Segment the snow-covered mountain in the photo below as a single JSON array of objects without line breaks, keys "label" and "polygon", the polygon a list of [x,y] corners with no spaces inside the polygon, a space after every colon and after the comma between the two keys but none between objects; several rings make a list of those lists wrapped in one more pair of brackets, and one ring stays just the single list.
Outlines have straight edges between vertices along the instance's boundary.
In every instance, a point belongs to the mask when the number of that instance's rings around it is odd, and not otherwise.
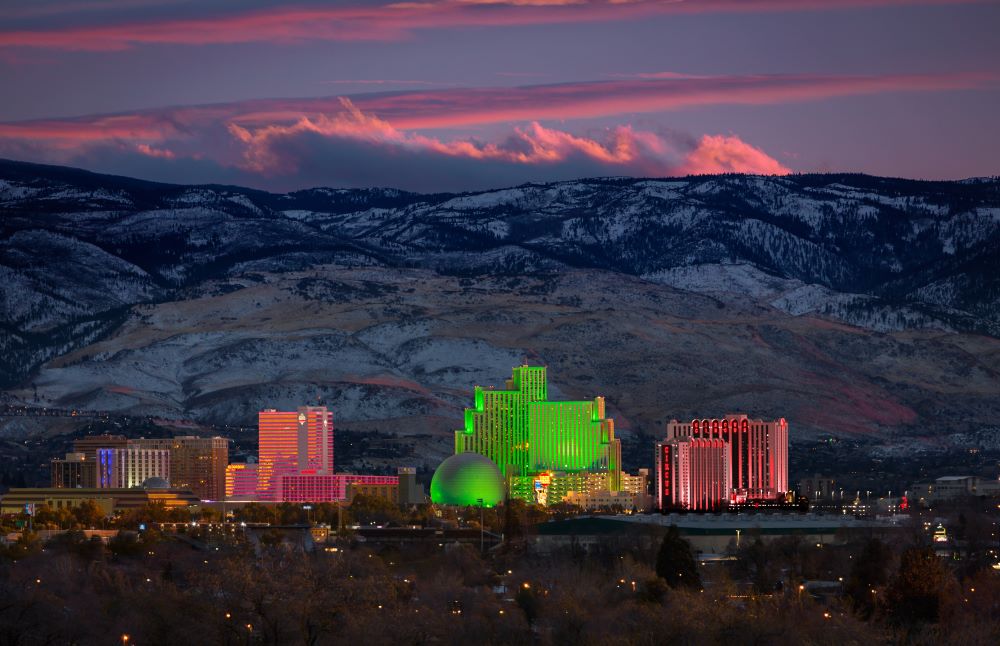
[{"label": "snow-covered mountain", "polygon": [[[302,397],[303,388],[337,393],[349,419],[389,419],[417,410],[430,418],[455,415],[470,385],[526,354],[559,365],[558,347],[517,332],[518,324],[544,337],[544,321],[573,311],[580,341],[599,346],[629,365],[643,360],[642,344],[615,342],[614,316],[586,314],[600,308],[641,329],[635,317],[660,320],[662,303],[670,301],[669,315],[720,310],[710,317],[756,330],[743,342],[716,351],[735,356],[759,351],[760,327],[834,326],[845,339],[894,339],[901,347],[922,340],[950,338],[941,361],[965,339],[976,338],[992,353],[1000,325],[1000,179],[928,183],[857,175],[709,176],[678,179],[592,179],[465,194],[422,195],[392,190],[313,189],[283,195],[225,186],[174,186],[15,162],[0,163],[0,382],[18,398],[28,393],[49,403],[142,410],[214,420],[246,420],[261,402]],[[679,350],[691,337],[679,331],[678,336],[655,339],[695,362],[699,346]],[[803,351],[796,368],[813,376],[823,360]],[[995,370],[971,379],[977,394],[998,384]],[[885,425],[919,423],[911,405],[894,402],[914,413],[892,414]],[[470,313],[466,299],[495,300],[485,312]],[[817,413],[814,431],[836,431],[834,423]],[[677,404],[678,414],[699,406],[693,398]],[[641,380],[649,367],[621,373]],[[712,405],[745,405],[738,397]],[[620,392],[626,383],[599,383]],[[715,361],[709,344],[701,361]],[[203,318],[204,310],[230,321]],[[585,290],[603,289],[600,300]]]}]

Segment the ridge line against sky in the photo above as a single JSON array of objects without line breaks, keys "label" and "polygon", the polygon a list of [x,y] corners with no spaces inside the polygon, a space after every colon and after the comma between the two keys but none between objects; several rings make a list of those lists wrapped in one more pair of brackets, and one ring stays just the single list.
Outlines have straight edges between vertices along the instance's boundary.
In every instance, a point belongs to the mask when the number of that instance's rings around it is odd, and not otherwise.
[{"label": "ridge line against sky", "polygon": [[398,187],[415,191],[456,190],[597,175],[665,175],[729,172],[765,173],[844,171],[935,179],[998,174],[1000,135],[993,115],[1000,102],[1000,42],[991,26],[1000,23],[1000,0],[437,0],[411,1],[364,0],[279,2],[275,0],[39,0],[9,8],[0,24],[0,85],[8,89],[0,108],[0,156],[185,183],[223,182],[281,191],[313,185]]}]

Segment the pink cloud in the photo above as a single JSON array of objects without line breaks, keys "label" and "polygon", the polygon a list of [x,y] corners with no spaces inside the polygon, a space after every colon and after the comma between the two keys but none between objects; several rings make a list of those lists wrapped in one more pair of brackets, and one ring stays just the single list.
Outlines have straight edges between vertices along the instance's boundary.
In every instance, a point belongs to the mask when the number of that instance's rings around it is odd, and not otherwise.
[{"label": "pink cloud", "polygon": [[323,6],[282,6],[264,9],[251,9],[225,14],[164,20],[136,20],[111,24],[40,29],[10,29],[0,32],[0,47],[25,47],[69,50],[118,51],[141,45],[211,45],[262,42],[287,44],[311,40],[379,40],[400,39],[415,30],[482,26],[486,27],[627,20],[660,15],[731,12],[737,13],[842,9],[852,7],[969,4],[987,0],[691,0],[684,2],[668,0],[428,0],[420,2]]},{"label": "pink cloud", "polygon": [[245,145],[244,166],[259,172],[292,172],[296,169],[294,160],[281,159],[274,142],[302,134],[311,134],[323,137],[349,139],[377,146],[392,147],[453,157],[463,157],[475,160],[493,160],[522,164],[558,163],[578,154],[607,165],[629,164],[641,161],[644,152],[664,153],[664,143],[652,133],[637,132],[628,126],[620,126],[612,130],[606,143],[545,127],[535,121],[524,127],[516,127],[504,142],[479,142],[467,139],[444,140],[398,129],[386,121],[361,111],[349,99],[341,99],[342,110],[331,115],[322,115],[313,118],[303,117],[292,125],[270,125],[252,129],[231,122],[228,127],[233,136]]},{"label": "pink cloud", "polygon": [[[959,72],[947,74],[862,76],[797,75],[684,77],[629,79],[515,87],[496,87],[422,90],[351,97],[352,103],[364,112],[378,117],[403,130],[450,128],[495,123],[590,118],[639,113],[660,112],[713,105],[761,105],[826,99],[833,97],[908,91],[931,91],[986,87],[997,81],[992,75]],[[246,128],[278,124],[291,125],[305,117],[317,123],[326,115],[340,113],[343,108],[340,96],[311,98],[269,99],[141,111],[124,114],[5,123],[0,123],[0,141],[20,139],[55,145],[119,139],[136,140],[151,144],[167,138],[183,138],[189,133],[231,122]]]},{"label": "pink cloud", "polygon": [[164,159],[175,159],[176,155],[174,152],[168,149],[155,148],[147,144],[141,143],[136,145],[136,150],[140,153],[149,157]]},{"label": "pink cloud", "polygon": [[733,136],[704,136],[696,148],[687,153],[656,133],[635,130],[628,124],[609,129],[602,141],[547,127],[536,122],[514,128],[507,138],[497,142],[483,142],[466,139],[445,140],[400,130],[384,120],[363,112],[347,99],[343,99],[340,113],[313,118],[304,117],[292,125],[270,125],[252,129],[230,122],[229,130],[245,147],[241,164],[245,169],[264,174],[290,174],[298,171],[302,160],[286,151],[299,149],[282,144],[306,134],[336,140],[350,140],[378,148],[481,161],[491,161],[511,164],[552,165],[579,158],[610,168],[625,168],[631,173],[655,175],[733,172],[768,174],[784,174],[790,171],[765,153]]},{"label": "pink cloud", "polygon": [[357,105],[405,128],[436,128],[532,119],[566,119],[589,118],[620,114],[656,112],[712,105],[761,105],[816,100],[834,97],[904,91],[930,91],[984,86],[996,80],[994,75],[973,73],[868,76],[786,75],[733,76],[644,78],[528,86],[513,88],[471,88],[422,91],[356,98]]},{"label": "pink cloud", "polygon": [[678,168],[679,173],[697,175],[701,174],[742,173],[777,175],[789,174],[791,170],[760,150],[748,144],[735,136],[711,135],[704,135],[696,148],[689,153],[683,165]]}]

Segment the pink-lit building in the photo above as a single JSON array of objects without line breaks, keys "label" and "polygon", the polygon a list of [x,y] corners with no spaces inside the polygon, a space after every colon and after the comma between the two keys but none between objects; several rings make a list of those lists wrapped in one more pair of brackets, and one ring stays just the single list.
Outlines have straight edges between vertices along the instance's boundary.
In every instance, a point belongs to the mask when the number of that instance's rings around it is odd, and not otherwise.
[{"label": "pink-lit building", "polygon": [[294,411],[279,411],[270,409],[259,412],[258,420],[259,426],[257,489],[260,499],[274,499],[280,476],[297,474],[304,471],[320,474],[332,474],[334,469],[333,415],[326,407],[314,407],[306,406]]},{"label": "pink-lit building", "polygon": [[[722,419],[697,419],[686,422],[672,420],[668,423],[666,441],[657,444],[656,456],[657,482],[656,498],[659,508],[681,507],[685,493],[678,490],[676,483],[680,482],[687,490],[701,492],[700,485],[682,480],[686,476],[672,471],[675,460],[680,459],[664,448],[679,440],[710,440],[720,442],[726,446],[727,480],[725,494],[720,499],[740,504],[750,500],[772,500],[781,497],[788,489],[788,425],[784,418],[773,421],[755,420],[743,414],[728,414]],[[691,445],[687,450],[693,454],[710,449]]]},{"label": "pink-lit building", "polygon": [[658,500],[667,502],[660,507],[698,511],[719,510],[729,499],[731,491],[730,478],[730,447],[724,440],[685,437],[672,439],[657,444],[657,485]]},{"label": "pink-lit building", "polygon": [[392,499],[398,498],[398,476],[339,474],[334,473],[334,430],[332,413],[325,407],[307,407],[291,411],[264,410],[259,412],[258,460],[256,464],[230,464],[226,472],[226,498],[298,503],[343,501],[349,499],[352,487],[356,490],[386,492],[393,492]]},{"label": "pink-lit building", "polygon": [[353,485],[380,485],[388,487],[398,487],[399,476],[300,473],[292,475],[279,476],[275,500],[294,503],[343,501],[348,499],[348,486]]},{"label": "pink-lit building", "polygon": [[232,499],[245,500],[256,498],[257,494],[258,478],[257,463],[234,463],[227,466],[225,480],[225,496]]}]

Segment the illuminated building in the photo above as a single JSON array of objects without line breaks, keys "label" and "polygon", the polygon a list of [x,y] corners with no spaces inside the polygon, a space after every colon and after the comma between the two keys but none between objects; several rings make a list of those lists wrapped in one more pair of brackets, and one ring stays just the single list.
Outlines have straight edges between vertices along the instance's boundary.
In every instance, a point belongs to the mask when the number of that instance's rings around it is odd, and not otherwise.
[{"label": "illuminated building", "polygon": [[257,494],[258,476],[256,463],[233,463],[226,466],[225,497],[243,500],[255,498]]},{"label": "illuminated building", "polygon": [[657,500],[661,510],[669,508],[702,511],[720,509],[731,498],[730,467],[730,447],[724,440],[716,439],[681,437],[656,444],[657,490]]},{"label": "illuminated building", "polygon": [[743,414],[728,414],[722,419],[698,419],[688,422],[670,421],[667,426],[667,440],[688,438],[697,439],[717,439],[727,443],[730,451],[730,467],[729,482],[732,502],[744,502],[748,500],[769,500],[778,498],[789,490],[788,477],[788,425],[784,418],[773,421],[754,420]]},{"label": "illuminated building", "polygon": [[634,475],[626,473],[622,473],[622,481],[621,490],[629,493],[635,496],[643,496],[648,495],[649,481],[649,470],[644,468],[638,470],[638,473]]},{"label": "illuminated building", "polygon": [[[54,460],[51,465],[51,484],[55,487],[71,487],[94,488],[98,487],[97,478],[97,452],[98,448],[123,449],[128,447],[127,437],[120,435],[99,435],[79,438],[73,442],[73,452],[64,460]],[[71,460],[70,455],[74,456]]]},{"label": "illuminated building", "polygon": [[120,435],[101,435],[97,436],[87,436],[74,440],[73,445],[73,453],[82,453],[87,461],[96,461],[97,457],[97,450],[101,448],[120,449],[127,448],[128,444],[127,437]]},{"label": "illuminated building", "polygon": [[697,510],[717,509],[726,504],[741,505],[753,500],[772,501],[783,498],[788,489],[788,426],[784,419],[768,422],[750,419],[743,414],[730,414],[721,419],[703,419],[686,422],[671,421],[667,426],[667,439],[656,445],[656,476],[655,499],[658,507]]},{"label": "illuminated building", "polygon": [[225,472],[228,461],[228,441],[222,437],[203,438],[192,436],[180,436],[171,438],[138,439],[129,441],[129,447],[144,449],[167,450],[170,454],[170,472],[168,480],[175,488],[191,490],[203,500],[221,500],[225,494]]},{"label": "illuminated building", "polygon": [[601,509],[618,509],[629,512],[635,507],[635,495],[624,491],[613,492],[605,490],[589,493],[569,492],[563,500],[567,503],[572,504],[589,511]]},{"label": "illuminated building", "polygon": [[117,488],[12,488],[0,498],[0,514],[20,513],[27,504],[45,505],[52,509],[70,509],[78,506],[85,501],[93,501],[108,515],[118,511],[141,508],[150,504],[161,504],[168,508],[185,508],[198,505],[200,501],[191,491],[172,489],[145,489],[136,487],[127,489]]},{"label": "illuminated building", "polygon": [[67,453],[65,459],[53,459],[50,463],[50,482],[52,488],[93,488],[96,478],[95,460],[87,460],[84,453]]},{"label": "illuminated building", "polygon": [[275,491],[275,500],[282,502],[304,503],[309,502],[331,502],[349,500],[349,487],[354,487],[355,493],[364,492],[367,487],[369,493],[385,496],[389,487],[394,492],[391,498],[395,501],[398,496],[398,477],[394,476],[339,474],[296,473],[277,476],[277,485]]},{"label": "illuminated building", "polygon": [[431,499],[436,504],[471,506],[481,505],[493,507],[504,499],[504,480],[495,463],[485,456],[471,452],[452,455],[442,462],[433,475],[430,489]]},{"label": "illuminated building", "polygon": [[391,493],[394,500],[398,497],[399,478],[395,476],[340,474],[334,473],[334,431],[332,413],[325,407],[307,407],[292,412],[270,409],[259,412],[258,459],[256,463],[228,465],[225,470],[225,495],[227,499],[302,503],[344,501],[348,499],[350,486],[355,493],[359,491],[384,497]]},{"label": "illuminated building", "polygon": [[99,448],[97,452],[97,488],[128,488],[137,487],[150,478],[161,478],[168,481],[170,474],[170,452],[166,450],[127,448]]},{"label": "illuminated building", "polygon": [[258,493],[261,498],[270,499],[274,497],[279,475],[292,475],[305,471],[317,474],[332,474],[334,466],[333,417],[326,407],[316,407],[304,406],[293,412],[267,410],[259,412],[258,473]]},{"label": "illuminated building", "polygon": [[545,367],[523,365],[513,369],[512,378],[506,381],[504,390],[474,388],[474,408],[466,409],[464,428],[455,432],[455,454],[477,453],[491,459],[510,483],[510,496],[536,502],[540,494],[550,503],[562,499],[568,488],[556,495],[558,489],[537,488],[536,476],[543,474],[581,474],[587,478],[597,476],[601,481],[600,489],[617,492],[621,486],[621,444],[615,437],[613,420],[605,417],[605,402],[601,396],[589,401],[547,402],[547,376]]}]

